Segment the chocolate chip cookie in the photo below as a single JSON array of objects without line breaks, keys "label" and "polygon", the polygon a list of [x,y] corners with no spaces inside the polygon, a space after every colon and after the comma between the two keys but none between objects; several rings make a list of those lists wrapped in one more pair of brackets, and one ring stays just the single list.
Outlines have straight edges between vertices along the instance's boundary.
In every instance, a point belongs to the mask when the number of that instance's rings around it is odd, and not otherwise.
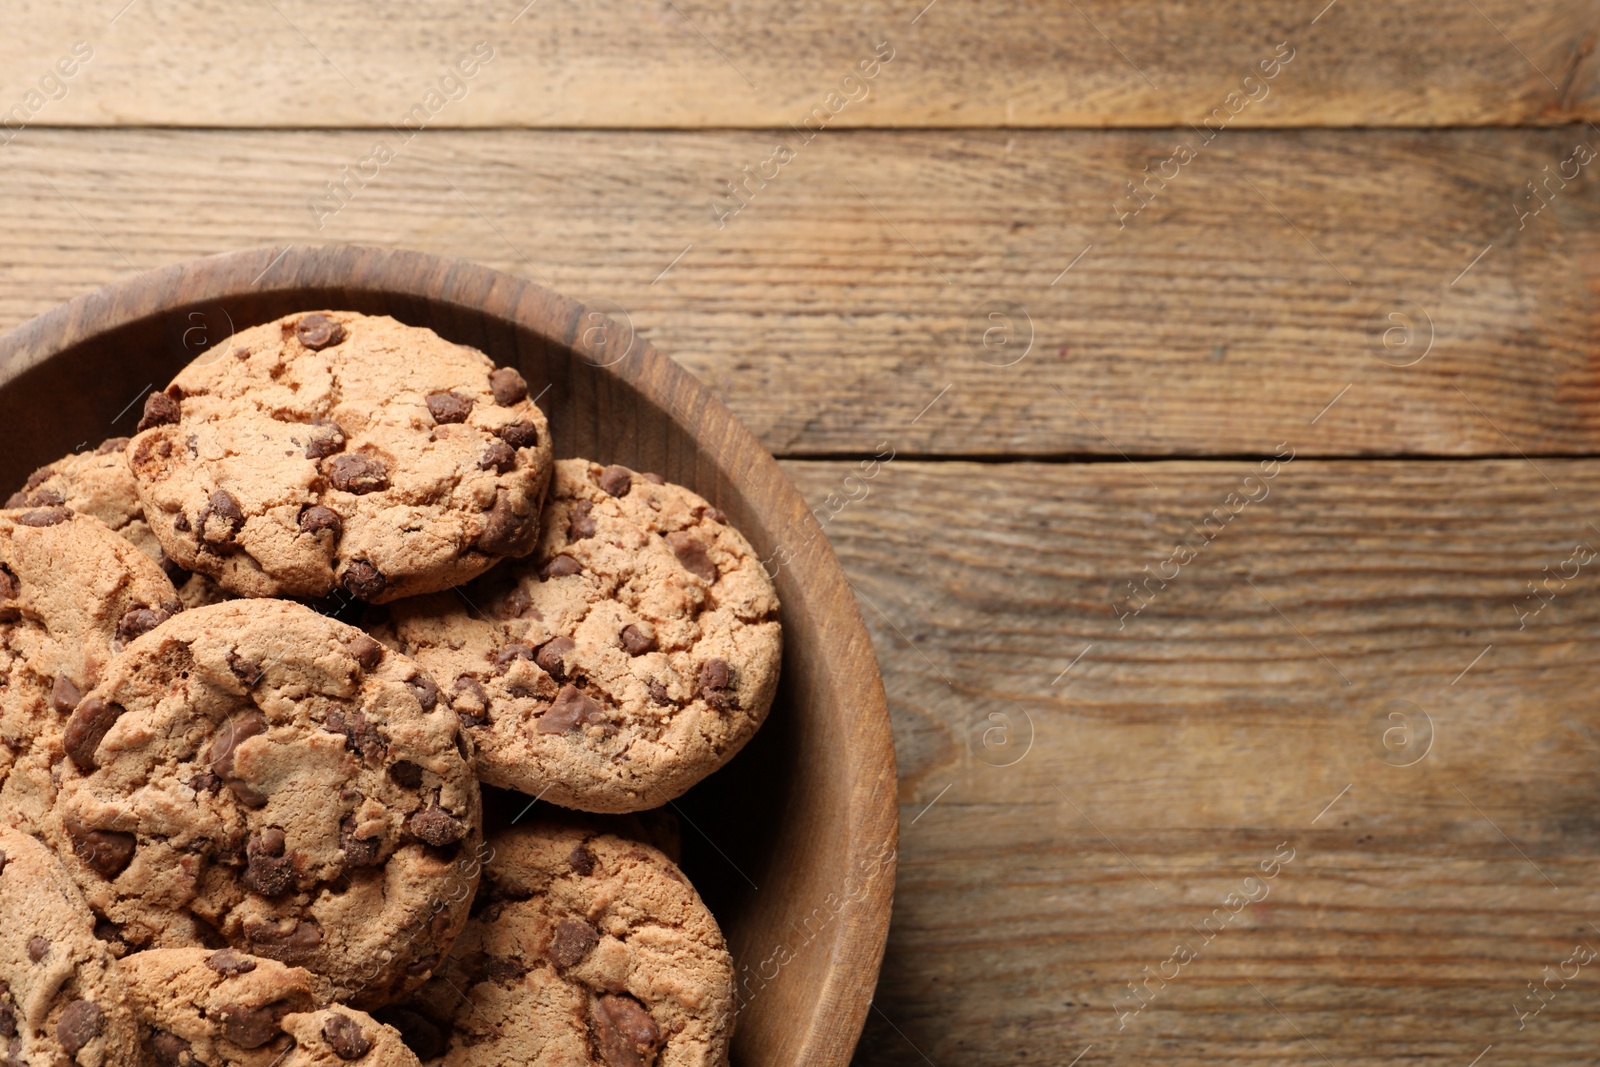
[{"label": "chocolate chip cookie", "polygon": [[205,576],[184,570],[166,556],[145,518],[127,455],[128,437],[104,440],[95,450],[70,454],[33,472],[22,488],[7,500],[6,509],[65,507],[100,520],[162,566],[185,606],[194,607],[229,599],[230,595]]},{"label": "chocolate chip cookie", "polygon": [[59,752],[62,728],[83,695],[99,680],[109,658],[125,644],[182,609],[175,590],[157,565],[99,520],[58,505],[0,512],[0,717],[0,782],[4,782],[15,764],[37,750],[46,762]]},{"label": "chocolate chip cookie", "polygon": [[124,982],[106,946],[95,938],[90,908],[51,850],[18,830],[0,829],[0,1054],[6,1064],[77,1065],[84,1067],[143,1067],[136,1045],[136,1026]]},{"label": "chocolate chip cookie", "polygon": [[569,822],[541,821],[496,834],[472,918],[435,978],[403,1005],[374,1013],[398,1028],[422,1061],[453,1067],[498,1067],[506,1063],[604,1064],[610,1067],[716,1067],[725,1063],[734,1020],[733,968],[719,928],[691,885],[665,855],[645,845]]},{"label": "chocolate chip cookie", "polygon": [[279,1064],[296,1042],[286,1024],[297,1013],[313,1012],[327,1002],[327,990],[311,972],[267,958],[255,957],[229,949],[181,948],[149,950],[129,956],[120,964],[140,1026],[140,1042],[153,1063],[168,1067],[271,1067]]},{"label": "chocolate chip cookie", "polygon": [[168,557],[242,596],[325,596],[336,588],[375,603],[447,588],[478,576],[502,558],[526,555],[536,543],[539,511],[552,463],[549,427],[516,370],[495,367],[482,353],[394,320],[345,312],[316,312],[288,317],[240,332],[181,371],[165,391],[149,396],[129,459],[147,519]]},{"label": "chocolate chip cookie", "polygon": [[461,926],[478,873],[481,798],[469,765],[470,743],[429,675],[358,630],[286,601],[238,600],[184,612],[128,647],[80,702],[64,728],[59,794],[44,832],[93,906],[128,948],[223,946],[301,966],[329,980],[336,998],[361,1006],[383,1003],[426,977]]},{"label": "chocolate chip cookie", "polygon": [[396,603],[368,626],[373,635],[410,655],[434,676],[478,745],[478,771],[484,782],[541,796],[557,805],[602,813],[652,808],[676,797],[731,758],[758,728],[772,703],[782,656],[777,594],[751,547],[720,511],[688,490],[649,475],[581,460],[558,461],[537,551],[527,559],[509,562],[463,590]]}]

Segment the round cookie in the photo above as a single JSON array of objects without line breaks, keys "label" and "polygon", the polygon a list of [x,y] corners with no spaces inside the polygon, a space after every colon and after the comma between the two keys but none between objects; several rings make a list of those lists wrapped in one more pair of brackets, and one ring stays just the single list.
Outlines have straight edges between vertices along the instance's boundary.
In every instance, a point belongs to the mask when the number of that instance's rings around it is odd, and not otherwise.
[{"label": "round cookie", "polygon": [[404,1043],[399,1032],[354,1009],[338,1006],[315,1012],[289,1015],[284,1018],[282,1026],[297,1042],[280,1067],[343,1067],[347,1064],[356,1064],[360,1067],[419,1067],[418,1058]]},{"label": "round cookie", "polygon": [[327,1002],[327,991],[309,971],[266,958],[253,957],[230,949],[181,948],[148,950],[127,957],[119,964],[139,1025],[139,1041],[152,1063],[168,1067],[280,1067],[295,1042],[287,1023],[299,1013],[313,1012]]},{"label": "round cookie", "polygon": [[733,965],[717,923],[677,867],[656,849],[573,822],[544,820],[496,833],[472,918],[436,976],[406,1004],[374,1013],[398,1028],[422,1061],[447,1067],[497,1067],[509,1063],[546,1064],[599,1063],[614,1067],[716,1067],[726,1063],[734,1021]]},{"label": "round cookie", "polygon": [[497,368],[480,351],[445,341],[431,331],[349,312],[312,312],[241,331],[182,370],[164,392],[149,396],[130,459],[147,519],[166,553],[182,567],[208,575],[240,596],[325,596],[336,588],[377,603],[447,588],[480,575],[500,559],[532,550],[552,459],[549,428],[517,371]]},{"label": "round cookie", "polygon": [[557,462],[538,550],[526,560],[509,562],[464,590],[394,604],[369,625],[370,633],[413,657],[437,679],[478,745],[478,774],[489,784],[520,790],[562,806],[596,812],[626,812],[654,807],[673,799],[729,760],[759,727],[772,703],[782,656],[777,594],[749,543],[712,507],[689,490],[649,476],[577,459]]},{"label": "round cookie", "polygon": [[464,921],[479,869],[480,795],[469,765],[470,743],[427,675],[358,630],[287,601],[238,600],[185,612],[126,648],[77,707],[64,730],[59,795],[44,831],[93,906],[128,949],[224,946],[304,967],[329,980],[335,997],[362,1006],[385,1002],[426,978]]},{"label": "round cookie", "polygon": [[6,500],[5,508],[41,508],[63,506],[99,519],[163,567],[185,607],[196,607],[229,599],[230,595],[205,576],[186,571],[167,558],[145,518],[127,456],[128,437],[107,439],[93,451],[72,453],[31,473],[23,488]]},{"label": "round cookie", "polygon": [[[62,728],[84,692],[95,685],[111,656],[123,645],[182,609],[172,585],[156,564],[98,520],[57,505],[35,509],[0,511],[0,680],[0,782],[6,782],[14,765],[36,752],[46,765],[59,751]],[[0,803],[8,819],[14,803]]]},{"label": "round cookie", "polygon": [[50,849],[20,831],[0,828],[0,988],[0,1055],[5,1063],[92,1067],[144,1067],[136,1047],[136,1026],[125,983],[105,945],[96,939],[89,907]]}]

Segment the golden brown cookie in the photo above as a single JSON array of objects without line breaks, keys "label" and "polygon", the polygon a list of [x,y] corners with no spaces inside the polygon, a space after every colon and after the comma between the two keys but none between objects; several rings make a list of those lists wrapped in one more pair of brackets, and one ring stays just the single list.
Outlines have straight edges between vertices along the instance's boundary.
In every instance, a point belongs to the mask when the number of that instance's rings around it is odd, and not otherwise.
[{"label": "golden brown cookie", "polygon": [[128,437],[108,439],[92,451],[73,453],[34,471],[21,489],[6,502],[6,508],[41,508],[63,506],[99,519],[158,563],[176,587],[180,601],[189,608],[228,600],[231,596],[207,577],[184,570],[166,556],[145,518],[127,455]]},{"label": "golden brown cookie", "polygon": [[6,1064],[94,1067],[144,1067],[136,1043],[136,1026],[125,983],[105,945],[96,939],[89,907],[50,849],[17,830],[0,829],[0,1054]]},{"label": "golden brown cookie", "polygon": [[603,1064],[609,1067],[714,1067],[725,1064],[734,1021],[733,965],[716,922],[677,867],[655,848],[572,822],[544,820],[496,834],[472,918],[436,977],[400,1007],[379,1010],[374,1016],[397,1027],[424,1063],[456,1067],[500,1067],[504,1064]]},{"label": "golden brown cookie", "polygon": [[[0,680],[0,782],[5,782],[13,765],[35,753],[45,765],[59,752],[62,728],[83,694],[97,682],[115,650],[182,609],[171,583],[153,561],[96,519],[55,505],[32,509],[0,511]],[[0,822],[10,821],[12,805],[6,804]]]},{"label": "golden brown cookie", "polygon": [[418,1067],[418,1058],[404,1043],[398,1031],[375,1020],[364,1013],[342,1006],[334,1006],[316,1012],[287,1015],[282,1026],[295,1040],[295,1046],[279,1067],[345,1067],[352,1064],[358,1067]]},{"label": "golden brown cookie", "polygon": [[481,797],[468,763],[469,744],[430,677],[356,629],[288,601],[238,600],[185,612],[127,648],[78,706],[64,730],[59,795],[44,830],[96,911],[128,948],[222,946],[304,967],[330,981],[336,997],[362,1006],[384,1002],[424,979],[461,927],[477,873]]},{"label": "golden brown cookie", "polygon": [[226,949],[182,948],[149,950],[126,957],[120,964],[140,1026],[140,1043],[153,1063],[168,1067],[269,1067],[280,1065],[295,1042],[286,1025],[294,1013],[313,1012],[327,1002],[328,991],[318,978],[304,969]]},{"label": "golden brown cookie", "polygon": [[369,624],[371,634],[410,655],[437,679],[478,745],[478,772],[484,781],[588,812],[625,812],[655,807],[677,796],[728,761],[757,730],[772,703],[782,656],[776,591],[749,544],[718,510],[687,489],[627,469],[563,459],[557,465],[538,550],[525,560],[509,562],[463,590],[396,603]]},{"label": "golden brown cookie", "polygon": [[129,459],[149,524],[169,557],[241,596],[325,596],[336,588],[377,603],[445,588],[478,576],[499,560],[531,551],[551,464],[549,427],[515,370],[495,367],[483,353],[391,319],[344,312],[311,312],[244,330],[182,370],[164,392],[150,395]]}]

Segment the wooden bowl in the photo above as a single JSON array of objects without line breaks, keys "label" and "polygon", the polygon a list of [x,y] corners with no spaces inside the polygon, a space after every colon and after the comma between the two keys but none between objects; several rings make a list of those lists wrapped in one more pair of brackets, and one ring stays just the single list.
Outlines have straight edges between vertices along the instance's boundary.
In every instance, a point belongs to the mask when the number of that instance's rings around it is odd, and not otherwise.
[{"label": "wooden bowl", "polygon": [[520,279],[465,262],[422,254],[350,247],[288,247],[233,252],[145,274],[72,300],[0,338],[0,481],[9,493],[37,466],[111,436],[131,435],[147,390],[161,387],[189,360],[236,331],[301,309],[334,308],[391,316],[485,351],[498,363],[519,367],[553,424],[557,456],[583,456],[649,471],[692,488],[724,510],[765,558],[776,556],[786,648],[778,700],[765,727],[732,763],[676,803],[683,821],[684,866],[719,920],[733,950],[742,1003],[732,1054],[735,1063],[820,1067],[848,1062],[875,987],[889,922],[897,835],[896,778],[889,719],[878,669],[850,587],[799,495],[755,437],[696,380],[633,333],[625,321]]}]

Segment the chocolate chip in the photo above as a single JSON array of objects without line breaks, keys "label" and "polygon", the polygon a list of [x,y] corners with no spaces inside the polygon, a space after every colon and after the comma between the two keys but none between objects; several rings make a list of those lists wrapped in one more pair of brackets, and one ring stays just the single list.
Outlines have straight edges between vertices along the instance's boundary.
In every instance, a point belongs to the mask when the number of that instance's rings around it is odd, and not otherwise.
[{"label": "chocolate chip", "polygon": [[490,443],[478,464],[480,470],[494,470],[500,473],[508,473],[515,468],[517,458],[514,449],[504,441],[497,440]]},{"label": "chocolate chip", "polygon": [[191,1042],[164,1030],[155,1030],[150,1037],[150,1048],[157,1062],[163,1067],[200,1067],[193,1055]]},{"label": "chocolate chip", "polygon": [[456,843],[466,835],[467,827],[463,822],[446,812],[436,804],[412,815],[409,821],[409,828],[414,835],[427,844],[437,847],[442,847]]},{"label": "chocolate chip", "polygon": [[664,478],[659,474],[651,472],[644,472],[641,475],[646,481],[659,486],[666,484]]},{"label": "chocolate chip", "polygon": [[113,437],[105,440],[95,449],[95,455],[100,456],[124,451],[131,440],[129,437]]},{"label": "chocolate chip", "polygon": [[426,404],[436,423],[441,424],[463,423],[468,417],[474,404],[473,398],[454,392],[442,392],[429,395],[426,399]]},{"label": "chocolate chip", "polygon": [[648,690],[654,703],[664,705],[670,702],[666,685],[657,679],[650,679],[647,683]]},{"label": "chocolate chip", "polygon": [[222,1023],[222,1034],[226,1040],[244,1049],[260,1048],[270,1042],[282,1032],[270,1006],[252,1008],[237,1004],[229,1004],[217,1009]]},{"label": "chocolate chip", "polygon": [[5,500],[4,509],[11,510],[22,508],[29,506],[28,501],[28,496],[24,493],[20,491],[12,494]]},{"label": "chocolate chip", "polygon": [[3,874],[3,872],[7,863],[7,857],[3,850],[0,850],[0,874]]},{"label": "chocolate chip", "polygon": [[229,977],[252,972],[258,967],[256,961],[231,949],[222,949],[208,956],[204,961],[207,967],[222,976]]},{"label": "chocolate chip", "polygon": [[234,544],[237,536],[245,522],[245,516],[236,498],[226,491],[219,489],[211,494],[206,505],[201,511],[196,525],[201,540],[211,547],[228,546]]},{"label": "chocolate chip", "polygon": [[598,942],[600,933],[587,922],[574,919],[563,919],[557,923],[550,951],[550,958],[557,968],[564,969],[571,967],[585,958]]},{"label": "chocolate chip", "polygon": [[333,488],[359,495],[383,490],[390,487],[386,467],[381,460],[358,453],[342,453],[324,465],[324,472]]},{"label": "chocolate chip", "polygon": [[637,625],[629,624],[623,628],[619,635],[619,639],[622,646],[629,655],[636,656],[641,655],[654,649],[656,644],[654,635],[646,634]]},{"label": "chocolate chip", "polygon": [[730,691],[734,686],[734,680],[731,668],[727,662],[719,658],[713,658],[704,664],[699,673],[699,688],[701,696],[716,710],[721,712],[738,707],[736,695]]},{"label": "chocolate chip", "polygon": [[29,939],[26,949],[30,961],[37,963],[44,959],[50,948],[49,940],[40,936],[36,936]]},{"label": "chocolate chip", "polygon": [[520,548],[525,531],[523,518],[517,515],[507,490],[499,489],[496,493],[495,503],[487,513],[482,531],[474,543],[474,548],[489,555],[510,555]]},{"label": "chocolate chip", "polygon": [[505,619],[511,619],[523,617],[532,606],[531,596],[526,589],[518,585],[505,595],[497,611],[499,617]]},{"label": "chocolate chip", "polygon": [[10,1038],[16,1036],[16,1024],[15,1011],[9,1000],[8,991],[5,987],[3,982],[0,982],[0,1037]]},{"label": "chocolate chip", "polygon": [[246,941],[251,946],[252,954],[285,962],[308,955],[322,943],[323,936],[319,926],[312,920],[298,920],[292,927],[284,928],[270,923],[246,921],[242,927]]},{"label": "chocolate chip", "polygon": [[541,578],[545,580],[575,575],[582,571],[582,567],[578,560],[566,554],[560,554],[551,559],[540,571]]},{"label": "chocolate chip", "polygon": [[526,381],[519,372],[511,368],[498,368],[489,374],[490,387],[496,403],[502,406],[512,406],[526,398],[528,389]]},{"label": "chocolate chip", "polygon": [[92,695],[79,704],[68,720],[64,729],[63,749],[79,771],[89,772],[95,768],[94,755],[105,735],[125,710],[122,706]]},{"label": "chocolate chip", "polygon": [[28,511],[17,516],[15,521],[18,525],[38,528],[54,526],[63,522],[71,517],[72,511],[64,507],[53,507],[44,509]]},{"label": "chocolate chip", "polygon": [[418,789],[423,783],[423,770],[421,766],[414,762],[407,760],[400,760],[388,767],[388,775],[396,784],[406,789]]},{"label": "chocolate chip", "polygon": [[576,647],[575,641],[569,637],[558,636],[543,644],[534,656],[535,663],[555,680],[560,681],[565,680],[564,656]]},{"label": "chocolate chip", "polygon": [[632,480],[632,472],[627,468],[613,464],[603,469],[598,477],[598,483],[601,489],[614,497],[621,497],[627,495],[631,488]]},{"label": "chocolate chip", "polygon": [[354,560],[349,563],[342,580],[345,589],[353,595],[363,599],[370,599],[380,595],[387,586],[387,579],[373,564],[364,560]]},{"label": "chocolate chip", "polygon": [[237,651],[229,651],[225,657],[230,670],[241,683],[248,687],[252,687],[259,683],[264,673],[261,666],[238,655]]},{"label": "chocolate chip", "polygon": [[343,325],[320,313],[312,313],[301,318],[297,323],[294,331],[301,344],[312,350],[321,350],[340,343],[346,338],[346,331]]},{"label": "chocolate chip", "polygon": [[181,416],[181,407],[178,400],[164,392],[153,392],[146,397],[143,407],[142,416],[136,426],[136,431],[141,432],[156,426],[179,423]]},{"label": "chocolate chip", "polygon": [[187,517],[183,512],[179,511],[172,520],[173,529],[179,532],[189,532],[192,527]]},{"label": "chocolate chip", "polygon": [[591,1002],[590,1023],[596,1046],[606,1067],[650,1067],[662,1041],[661,1032],[642,1004],[630,996],[606,993],[597,997]]},{"label": "chocolate chip", "polygon": [[69,714],[76,709],[82,698],[81,690],[64,674],[57,674],[52,690],[52,704],[56,711],[63,714]]},{"label": "chocolate chip", "polygon": [[383,839],[374,837],[358,838],[354,836],[357,823],[356,817],[352,815],[347,817],[341,822],[340,835],[340,847],[345,852],[344,864],[348,867],[361,867],[374,865],[378,861]]},{"label": "chocolate chip", "polygon": [[506,673],[517,659],[535,661],[537,653],[531,646],[521,643],[511,643],[498,650],[491,661],[497,675]]},{"label": "chocolate chip", "polygon": [[352,709],[347,713],[340,711],[328,712],[323,727],[330,732],[342,734],[346,737],[346,747],[351,751],[359,753],[366,761],[380,758],[386,750],[386,743],[376,726],[358,709]]},{"label": "chocolate chip", "polygon": [[303,533],[315,535],[324,531],[332,531],[335,540],[342,534],[342,520],[338,514],[328,507],[321,505],[310,505],[301,512],[298,523],[299,530]]},{"label": "chocolate chip", "polygon": [[348,439],[344,429],[336,423],[328,420],[317,419],[312,423],[313,431],[304,449],[305,458],[316,461],[341,452],[345,447]]},{"label": "chocolate chip", "polygon": [[720,509],[713,506],[707,507],[703,513],[705,519],[718,524],[727,524],[727,515]]},{"label": "chocolate chip", "polygon": [[68,823],[67,830],[75,854],[89,867],[108,880],[113,879],[129,865],[136,851],[137,841],[133,833],[105,830],[89,830],[76,823]]},{"label": "chocolate chip", "polygon": [[548,710],[541,715],[536,724],[537,732],[543,734],[559,734],[585,723],[603,722],[604,718],[600,704],[571,685],[566,685],[560,691]]},{"label": "chocolate chip", "polygon": [[530,421],[516,421],[508,424],[495,431],[497,435],[510,446],[517,449],[537,447],[539,440],[537,425]]},{"label": "chocolate chip", "polygon": [[568,540],[573,541],[585,539],[594,535],[597,529],[595,521],[591,515],[593,505],[589,500],[579,500],[568,519],[567,528]]},{"label": "chocolate chip", "polygon": [[665,539],[681,564],[692,573],[708,582],[715,582],[718,577],[717,567],[709,557],[703,543],[688,533],[679,531],[668,534]]},{"label": "chocolate chip", "polygon": [[411,688],[423,710],[430,713],[437,705],[439,697],[439,688],[435,681],[427,673],[419,672],[407,680],[407,685]]},{"label": "chocolate chip", "polygon": [[35,508],[60,506],[66,502],[62,494],[54,490],[46,489],[41,489],[29,495],[21,492],[14,494],[7,500],[5,505],[7,509],[29,507]]},{"label": "chocolate chip", "polygon": [[372,1043],[353,1018],[342,1013],[332,1012],[324,1024],[322,1032],[330,1047],[339,1058],[348,1061],[357,1060],[367,1055],[372,1049]]},{"label": "chocolate chip", "polygon": [[249,838],[246,849],[248,860],[243,880],[247,888],[264,896],[271,897],[279,896],[293,888],[295,880],[292,859],[285,855],[285,835],[280,828],[268,828]]},{"label": "chocolate chip", "polygon": [[370,672],[376,669],[382,662],[384,650],[381,644],[366,634],[358,634],[345,641],[345,647],[356,660],[363,670]]},{"label": "chocolate chip", "polygon": [[205,761],[211,771],[226,781],[234,777],[234,754],[237,747],[250,738],[264,734],[267,729],[267,723],[262,711],[251,709],[235,715],[225,721],[212,742],[205,757]]},{"label": "chocolate chip", "polygon": [[420,1061],[426,1062],[443,1055],[448,1046],[445,1035],[436,1024],[419,1013],[403,1007],[384,1007],[373,1012],[372,1016],[377,1022],[390,1026],[399,1031],[402,1041]]},{"label": "chocolate chip", "polygon": [[136,607],[127,611],[119,621],[116,634],[118,648],[124,647],[138,637],[152,630],[171,616],[171,612],[161,609],[146,607]]},{"label": "chocolate chip", "polygon": [[69,1056],[74,1056],[102,1032],[105,1016],[103,1010],[89,1000],[79,999],[69,1003],[63,1011],[56,1027],[56,1037],[63,1051]]},{"label": "chocolate chip", "polygon": [[221,778],[207,770],[197,775],[188,783],[191,789],[197,793],[217,793],[223,785]]}]

